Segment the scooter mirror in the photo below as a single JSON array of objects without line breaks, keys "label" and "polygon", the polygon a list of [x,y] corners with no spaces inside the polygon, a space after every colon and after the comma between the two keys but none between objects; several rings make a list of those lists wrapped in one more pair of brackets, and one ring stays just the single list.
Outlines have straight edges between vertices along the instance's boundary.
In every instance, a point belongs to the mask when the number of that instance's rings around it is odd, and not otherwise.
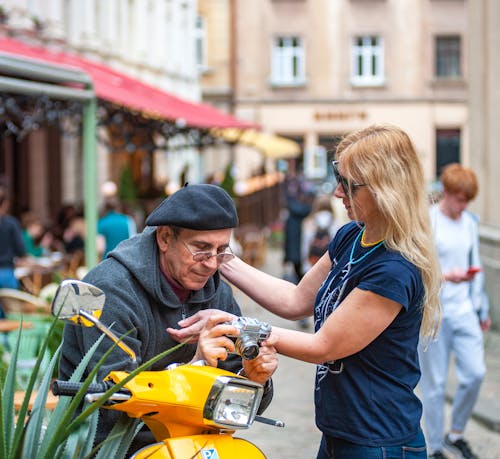
[{"label": "scooter mirror", "polygon": [[53,315],[64,320],[88,327],[96,326],[101,331],[105,334],[119,347],[130,356],[134,369],[137,364],[137,360],[135,352],[115,335],[106,325],[99,321],[105,302],[105,294],[102,290],[95,286],[81,281],[68,279],[63,281],[58,288],[52,302],[51,311]]},{"label": "scooter mirror", "polygon": [[52,302],[51,310],[53,315],[62,319],[74,322],[80,322],[83,311],[97,318],[100,317],[101,312],[105,302],[105,293],[97,287],[81,281],[68,279],[63,281],[58,288]]}]

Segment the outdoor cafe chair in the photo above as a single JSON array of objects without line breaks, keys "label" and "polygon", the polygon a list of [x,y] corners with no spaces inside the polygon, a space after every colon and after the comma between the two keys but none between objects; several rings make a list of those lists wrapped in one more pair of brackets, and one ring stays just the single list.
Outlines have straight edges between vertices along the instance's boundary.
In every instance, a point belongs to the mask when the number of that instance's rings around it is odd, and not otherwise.
[{"label": "outdoor cafe chair", "polygon": [[[19,345],[17,370],[16,373],[16,383],[21,390],[26,388],[37,359],[41,345],[46,337],[51,324],[50,314],[50,305],[42,299],[28,293],[13,289],[0,289],[0,301],[7,319],[21,320],[24,322],[29,322],[31,326],[22,330]],[[18,332],[11,332],[7,334],[5,342],[7,351],[12,352],[16,343]],[[50,354],[47,350],[43,356],[42,367],[47,367],[50,361]]]}]

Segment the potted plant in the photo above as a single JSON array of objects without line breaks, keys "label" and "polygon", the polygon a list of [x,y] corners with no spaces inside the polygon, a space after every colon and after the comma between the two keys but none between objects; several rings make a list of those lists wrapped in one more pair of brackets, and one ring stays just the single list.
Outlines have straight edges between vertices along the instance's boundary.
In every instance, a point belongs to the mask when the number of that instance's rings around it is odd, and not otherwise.
[{"label": "potted plant", "polygon": [[[136,432],[143,426],[141,421],[124,416],[115,426],[107,440],[93,449],[93,445],[98,422],[98,410],[110,396],[140,372],[146,369],[155,362],[174,350],[168,350],[140,366],[123,381],[110,389],[97,401],[90,404],[83,402],[87,387],[95,378],[99,369],[116,345],[113,345],[90,372],[81,389],[73,398],[61,396],[52,414],[45,408],[53,373],[60,351],[60,346],[51,359],[48,367],[43,367],[43,357],[50,342],[50,337],[58,325],[58,321],[54,319],[42,347],[29,381],[20,407],[16,410],[14,399],[16,388],[16,374],[19,346],[22,335],[22,326],[18,331],[16,343],[12,351],[4,379],[0,379],[0,457],[7,459],[43,459],[66,458],[83,459],[94,457],[98,459],[117,458],[124,458]],[[105,337],[103,334],[82,360],[72,376],[71,381],[80,381],[89,362],[97,347]],[[30,401],[36,392],[34,402],[30,410]]]}]

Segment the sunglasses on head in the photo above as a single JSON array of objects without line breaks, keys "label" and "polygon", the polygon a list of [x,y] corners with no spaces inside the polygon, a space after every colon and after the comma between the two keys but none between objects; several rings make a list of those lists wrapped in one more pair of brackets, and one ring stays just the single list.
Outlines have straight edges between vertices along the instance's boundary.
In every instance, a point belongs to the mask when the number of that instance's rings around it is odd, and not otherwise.
[{"label": "sunglasses on head", "polygon": [[366,184],[362,184],[353,182],[347,179],[347,178],[340,174],[338,167],[339,161],[332,161],[333,171],[337,184],[340,184],[345,194],[354,193],[358,187],[366,186]]}]

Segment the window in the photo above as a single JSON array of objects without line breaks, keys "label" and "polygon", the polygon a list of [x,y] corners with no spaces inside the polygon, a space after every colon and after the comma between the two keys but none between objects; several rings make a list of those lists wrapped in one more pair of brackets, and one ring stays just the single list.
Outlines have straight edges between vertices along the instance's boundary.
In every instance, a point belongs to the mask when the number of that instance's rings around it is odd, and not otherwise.
[{"label": "window", "polygon": [[436,77],[441,78],[455,78],[461,76],[460,59],[460,53],[461,41],[459,36],[438,36],[436,39]]},{"label": "window", "polygon": [[272,52],[272,70],[271,83],[275,85],[303,85],[305,82],[305,53],[301,38],[296,37],[277,37],[274,41]]},{"label": "window", "polygon": [[384,66],[384,57],[382,39],[377,36],[360,36],[354,38],[351,57],[352,61],[351,84],[359,86],[365,86],[382,85],[384,82],[384,76],[383,72]]},{"label": "window", "polygon": [[438,129],[436,132],[436,180],[441,174],[442,168],[448,164],[457,162],[458,164],[460,161],[460,135],[461,133],[459,129]]},{"label": "window", "polygon": [[321,145],[315,145],[310,147],[309,147],[304,150],[304,174],[306,178],[311,179],[325,179],[327,175],[327,151],[325,147]]},{"label": "window", "polygon": [[196,60],[196,64],[200,72],[206,71],[207,67],[207,63],[206,40],[206,28],[205,19],[201,16],[197,16],[196,20],[195,33]]}]

